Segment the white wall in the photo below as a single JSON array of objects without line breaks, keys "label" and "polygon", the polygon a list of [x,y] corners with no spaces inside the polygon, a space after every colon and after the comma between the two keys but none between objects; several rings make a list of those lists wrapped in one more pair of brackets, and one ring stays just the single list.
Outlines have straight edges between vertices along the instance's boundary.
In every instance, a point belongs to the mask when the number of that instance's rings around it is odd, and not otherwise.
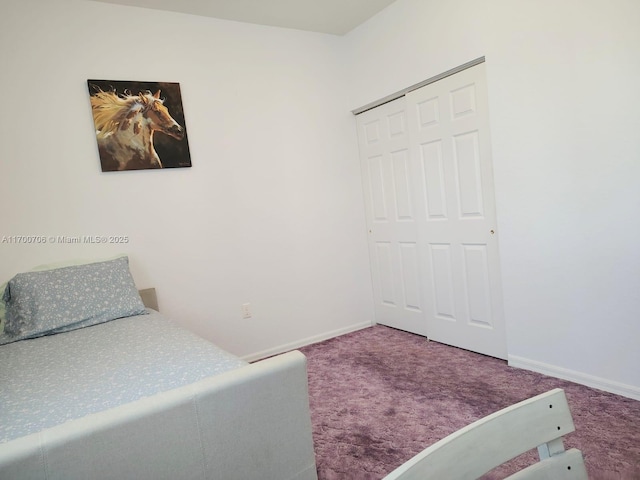
[{"label": "white wall", "polygon": [[345,37],[351,67],[350,108],[354,109],[483,55],[487,62],[503,286],[510,363],[640,398],[640,220],[640,28],[640,3],[635,0],[566,0],[516,0],[400,0]]},{"label": "white wall", "polygon": [[[11,0],[0,5],[0,90],[3,98],[0,119],[0,193],[3,203],[0,235],[128,235],[128,245],[29,245],[0,243],[0,279],[7,280],[14,274],[40,264],[78,258],[103,258],[121,252],[129,253],[134,277],[140,288],[156,286],[161,310],[195,331],[240,356],[254,357],[371,323],[373,313],[355,128],[346,97],[342,45],[339,37],[76,0],[34,1]],[[176,81],[181,87],[193,166],[189,169],[101,173],[86,84],[86,79]],[[250,301],[254,316],[250,321],[240,319],[240,305]]]}]

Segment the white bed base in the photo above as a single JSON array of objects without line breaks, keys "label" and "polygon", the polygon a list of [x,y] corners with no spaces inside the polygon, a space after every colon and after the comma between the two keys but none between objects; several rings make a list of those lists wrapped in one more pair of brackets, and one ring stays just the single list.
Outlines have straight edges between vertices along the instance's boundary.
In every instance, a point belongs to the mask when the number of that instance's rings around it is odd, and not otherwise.
[{"label": "white bed base", "polygon": [[0,476],[3,480],[18,479],[68,480],[79,479],[186,480],[190,479],[259,480],[313,480],[317,479],[312,438],[307,385],[306,358],[298,351],[280,355],[179,388],[57,426],[0,445]]},{"label": "white bed base", "polygon": [[459,480],[477,479],[494,468],[525,452],[538,447],[540,461],[510,476],[508,480],[583,480],[588,478],[581,452],[576,449],[564,450],[563,436],[576,430],[574,425],[564,391],[560,389],[555,389],[506,408],[477,421],[430,446],[386,476],[384,480],[453,479]]}]

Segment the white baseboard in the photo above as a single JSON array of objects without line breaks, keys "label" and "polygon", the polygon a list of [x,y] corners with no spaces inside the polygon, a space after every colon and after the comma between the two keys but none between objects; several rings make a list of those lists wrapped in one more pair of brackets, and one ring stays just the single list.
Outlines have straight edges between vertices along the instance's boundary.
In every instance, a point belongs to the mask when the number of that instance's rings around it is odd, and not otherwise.
[{"label": "white baseboard", "polygon": [[619,395],[637,400],[640,400],[640,387],[635,386],[609,380],[608,379],[594,376],[580,372],[512,355],[508,355],[508,362],[509,366],[532,371],[583,385]]},{"label": "white baseboard", "polygon": [[314,336],[302,339],[270,349],[243,356],[242,359],[248,362],[252,362],[275,355],[290,351],[305,346],[359,330],[370,327],[374,324],[370,322],[363,322],[339,329]]}]

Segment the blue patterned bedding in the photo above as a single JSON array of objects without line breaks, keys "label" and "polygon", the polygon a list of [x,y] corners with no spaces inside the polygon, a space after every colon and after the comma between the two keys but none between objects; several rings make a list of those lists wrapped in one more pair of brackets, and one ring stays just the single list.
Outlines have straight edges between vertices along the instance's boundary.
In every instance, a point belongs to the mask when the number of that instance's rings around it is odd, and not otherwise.
[{"label": "blue patterned bedding", "polygon": [[65,422],[178,387],[243,366],[247,363],[190,332],[175,325],[160,314],[151,310],[149,314],[123,318],[69,332],[22,341],[0,346],[0,443],[42,430]]}]

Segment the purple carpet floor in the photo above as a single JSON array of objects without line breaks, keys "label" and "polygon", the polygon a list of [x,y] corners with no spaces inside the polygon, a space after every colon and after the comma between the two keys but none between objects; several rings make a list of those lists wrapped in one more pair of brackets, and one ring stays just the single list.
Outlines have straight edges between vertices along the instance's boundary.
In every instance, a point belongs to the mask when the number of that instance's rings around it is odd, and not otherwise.
[{"label": "purple carpet floor", "polygon": [[[382,326],[375,326],[299,349],[307,356],[314,441],[319,480],[350,479],[379,479],[428,446],[451,433],[495,411],[554,388],[565,389],[577,431],[565,436],[565,448],[575,447],[582,451],[590,478],[597,480],[640,480],[640,402],[551,377],[506,366],[504,361],[429,341],[423,337]],[[492,471],[483,478],[490,479],[502,478],[535,461],[537,456],[534,450]]]}]

